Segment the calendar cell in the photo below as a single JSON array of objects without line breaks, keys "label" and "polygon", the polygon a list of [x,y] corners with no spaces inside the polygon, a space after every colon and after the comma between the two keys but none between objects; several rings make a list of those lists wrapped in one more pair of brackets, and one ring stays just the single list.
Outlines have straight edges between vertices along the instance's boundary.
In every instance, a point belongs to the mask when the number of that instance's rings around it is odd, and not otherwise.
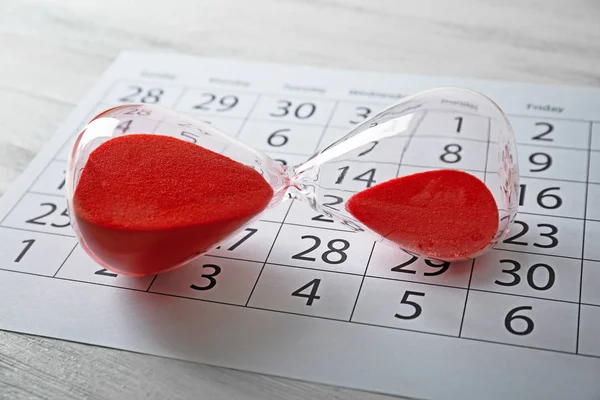
[{"label": "calendar cell", "polygon": [[565,302],[528,298],[499,294],[479,292],[471,290],[467,301],[461,337],[471,338],[524,346],[569,352],[575,352],[577,336],[578,312],[579,305]]},{"label": "calendar cell", "polygon": [[510,117],[510,121],[518,144],[527,144],[535,146],[543,146],[560,147],[580,149],[587,149],[589,136],[589,123],[585,122],[529,117]]},{"label": "calendar cell", "polygon": [[475,171],[485,171],[486,160],[487,143],[457,139],[413,137],[410,142],[402,160],[402,165],[409,165],[436,168],[444,168],[463,169]]},{"label": "calendar cell", "polygon": [[[589,182],[594,183],[600,184],[600,151],[591,151],[590,154],[589,177]],[[598,134],[600,137],[600,130]]]},{"label": "calendar cell", "polygon": [[600,262],[588,261],[583,261],[582,277],[581,300],[582,303],[590,304],[600,306]]},{"label": "calendar cell", "polygon": [[318,143],[324,129],[317,126],[303,126],[295,124],[271,122],[247,121],[240,133],[238,139],[252,147],[264,151],[275,151],[286,152],[305,155],[312,155],[315,151]]},{"label": "calendar cell", "polygon": [[482,141],[487,143],[490,130],[489,122],[488,118],[470,114],[462,114],[447,112],[437,112],[433,111],[427,113],[420,124],[414,135],[415,137],[442,136],[452,139],[470,139]]},{"label": "calendar cell", "polygon": [[350,233],[306,227],[289,225],[284,225],[279,234],[268,259],[269,263],[297,266],[301,267],[364,275],[373,244],[373,242],[365,240],[354,233]]},{"label": "calendar cell", "polygon": [[66,182],[65,180],[66,162],[52,161],[41,173],[33,184],[30,189],[33,192],[58,196],[64,196],[65,192],[65,186]]},{"label": "calendar cell", "polygon": [[466,290],[407,282],[397,281],[367,277],[362,286],[356,307],[352,318],[352,322],[357,322],[447,335],[458,336],[467,292]]},{"label": "calendar cell", "polygon": [[258,95],[246,93],[238,93],[229,89],[213,88],[208,88],[204,89],[190,89],[186,90],[177,103],[176,110],[191,114],[197,114],[215,116],[236,117],[243,118],[247,117],[258,99]]},{"label": "calendar cell", "polygon": [[191,115],[194,117],[213,126],[217,129],[233,137],[237,135],[240,131],[244,123],[244,119],[238,118],[230,118],[211,116],[203,116]]},{"label": "calendar cell", "polygon": [[56,275],[60,278],[78,281],[139,290],[147,290],[154,278],[153,276],[133,277],[114,273],[100,266],[87,255],[78,244]]},{"label": "calendar cell", "polygon": [[246,304],[262,268],[263,263],[225,259],[207,256],[202,256],[183,267],[157,276],[150,290],[150,292],[174,295],[231,304],[242,305]]},{"label": "calendar cell", "polygon": [[153,104],[168,107],[173,107],[178,98],[182,95],[184,89],[182,87],[167,85],[163,83],[135,82],[129,82],[121,81],[113,86],[102,101],[117,104],[129,104],[134,103]]},{"label": "calendar cell", "polygon": [[344,128],[343,130],[347,132],[354,127],[375,115],[386,107],[387,104],[374,103],[370,102],[339,102],[334,112],[329,125],[332,126]]},{"label": "calendar cell", "polygon": [[584,218],[586,183],[573,182],[553,181],[530,178],[520,178],[519,203],[519,212],[579,218]]},{"label": "calendar cell", "polygon": [[[523,177],[570,180],[582,182],[586,182],[588,159],[588,152],[583,150],[551,148],[542,148],[525,145],[518,145],[520,165],[520,176]],[[496,149],[490,149],[488,160],[488,171],[498,172],[498,157],[493,153]]]},{"label": "calendar cell", "polygon": [[396,246],[388,242],[377,242],[370,260],[367,272],[367,276],[379,277],[405,281],[409,281],[462,288],[468,288],[472,264],[471,260],[451,263],[434,260],[429,260],[424,258],[411,255],[402,250]]},{"label": "calendar cell", "polygon": [[280,227],[280,224],[271,222],[257,221],[244,229],[235,236],[227,240],[215,249],[210,250],[210,255],[250,261],[264,262],[266,259],[275,238]]},{"label": "calendar cell", "polygon": [[587,206],[586,217],[588,219],[596,220],[600,221],[600,184],[588,184],[587,202]]},{"label": "calendar cell", "polygon": [[262,96],[258,101],[250,116],[251,119],[262,119],[282,122],[286,122],[303,124],[326,125],[334,108],[335,101],[323,100],[317,100],[306,98],[301,98],[285,96]]},{"label": "calendar cell", "polygon": [[553,257],[505,251],[493,250],[475,260],[470,289],[474,289],[557,300],[561,300],[575,302],[579,302],[579,293],[581,262],[579,260],[560,257]]},{"label": "calendar cell", "polygon": [[[368,143],[341,155],[337,160],[363,161],[382,162],[398,164],[408,141],[408,136],[400,136],[392,138],[386,138],[384,146],[378,141]],[[328,127],[323,137],[320,142],[320,147],[328,146],[348,133],[350,131],[344,129]]]},{"label": "calendar cell", "polygon": [[248,304],[250,307],[254,307],[328,318],[344,320],[349,320],[355,302],[358,294],[362,278],[358,276],[288,267],[277,266],[266,264]]},{"label": "calendar cell", "polygon": [[598,334],[600,331],[600,307],[596,306],[582,305],[580,312],[579,348],[578,353],[593,356],[600,357],[600,335]]},{"label": "calendar cell", "polygon": [[3,226],[18,228],[35,231],[53,233],[70,236],[74,236],[67,211],[66,202],[65,198],[61,196],[56,196],[33,193],[27,193],[22,198],[2,222]]},{"label": "calendar cell", "polygon": [[[418,173],[439,169],[454,169],[451,167],[434,168],[428,167],[421,167],[417,166],[401,165],[398,177],[406,176]],[[467,173],[476,177],[483,182],[485,182],[486,173],[481,171],[469,171],[463,170],[463,172]]]},{"label": "calendar cell", "polygon": [[580,258],[581,254],[583,235],[583,221],[579,220],[545,216],[522,214],[518,214],[515,220],[510,232],[505,240],[497,245],[498,249],[513,250],[515,251]]},{"label": "calendar cell", "polygon": [[351,192],[358,192],[379,183],[384,182],[397,176],[398,168],[398,164],[386,163],[365,163],[354,161],[340,161],[328,163],[327,168],[323,168],[319,182],[319,186],[324,189],[333,190],[345,190]]},{"label": "calendar cell", "polygon": [[334,212],[343,210],[343,206],[351,193],[335,191],[327,191],[328,194],[321,196],[322,200],[319,204],[324,205],[323,212],[316,211],[307,203],[299,201],[294,202],[286,219],[286,223],[323,228],[328,228],[348,231],[352,233],[352,229],[341,224],[337,221],[333,219],[331,215],[326,213],[330,210]]},{"label": "calendar cell", "polygon": [[0,267],[2,269],[50,276],[54,275],[76,245],[76,240],[72,238],[55,235],[48,235],[39,233],[17,230],[6,228],[0,228]]},{"label": "calendar cell", "polygon": [[587,221],[585,227],[585,241],[584,258],[593,260],[600,261],[600,221]]}]

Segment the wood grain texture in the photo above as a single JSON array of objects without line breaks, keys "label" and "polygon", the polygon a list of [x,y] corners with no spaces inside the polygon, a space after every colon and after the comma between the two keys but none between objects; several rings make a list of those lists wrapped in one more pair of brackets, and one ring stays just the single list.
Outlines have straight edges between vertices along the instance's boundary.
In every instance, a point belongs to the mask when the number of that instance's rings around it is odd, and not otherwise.
[{"label": "wood grain texture", "polygon": [[[600,3],[596,0],[472,0],[369,1],[365,0],[151,0],[137,1],[115,0],[92,1],[72,0],[0,0],[0,194],[17,177],[121,49],[170,51],[226,58],[304,64],[392,72],[471,77],[541,83],[600,86]],[[189,399],[388,399],[392,397],[248,373],[14,333],[0,332],[0,399]]]}]

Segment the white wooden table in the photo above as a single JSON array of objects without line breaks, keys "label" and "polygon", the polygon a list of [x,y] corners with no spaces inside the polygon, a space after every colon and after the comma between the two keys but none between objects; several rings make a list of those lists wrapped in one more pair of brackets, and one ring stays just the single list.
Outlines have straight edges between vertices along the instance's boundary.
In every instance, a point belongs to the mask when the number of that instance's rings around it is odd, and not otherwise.
[{"label": "white wooden table", "polygon": [[[406,73],[484,78],[528,82],[600,86],[600,3],[594,0],[531,0],[471,1],[424,0],[407,2],[395,0],[178,0],[164,1],[0,0],[0,195],[11,184],[121,49],[172,51],[227,58],[305,64]],[[41,398],[77,399],[86,398],[161,399],[195,398],[214,399],[387,399],[392,397],[254,374],[66,342],[0,331],[0,399]]]}]

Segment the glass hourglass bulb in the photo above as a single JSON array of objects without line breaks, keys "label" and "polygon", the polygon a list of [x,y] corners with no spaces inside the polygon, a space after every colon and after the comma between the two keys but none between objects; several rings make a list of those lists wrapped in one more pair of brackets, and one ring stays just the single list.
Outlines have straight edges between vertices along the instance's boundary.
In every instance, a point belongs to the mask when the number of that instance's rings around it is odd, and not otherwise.
[{"label": "glass hourglass bulb", "polygon": [[[445,261],[473,258],[490,249],[507,234],[517,210],[518,167],[514,137],[509,123],[497,105],[481,94],[461,88],[440,88],[414,94],[385,109],[330,144],[299,166],[287,167],[205,123],[161,107],[146,105],[125,105],[112,108],[94,117],[80,133],[69,156],[67,170],[67,201],[73,227],[84,250],[105,268],[128,275],[148,275],[164,272],[182,265],[210,250],[238,233],[265,211],[291,198],[307,201],[312,207],[353,231],[373,233],[411,253]],[[430,161],[424,165],[440,165],[438,170],[415,167],[421,159]],[[134,132],[128,129],[132,122],[138,127]]]}]

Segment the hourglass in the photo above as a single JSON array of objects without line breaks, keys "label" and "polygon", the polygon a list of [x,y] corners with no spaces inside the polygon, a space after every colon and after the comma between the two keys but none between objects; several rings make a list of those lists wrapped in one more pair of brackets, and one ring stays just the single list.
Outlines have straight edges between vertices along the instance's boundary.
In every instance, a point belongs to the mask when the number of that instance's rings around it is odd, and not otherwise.
[{"label": "hourglass", "polygon": [[[116,106],[94,117],[80,133],[69,156],[66,185],[69,215],[80,244],[93,259],[109,270],[128,275],[151,275],[174,269],[209,251],[244,229],[266,211],[289,199],[307,202],[322,215],[355,232],[391,242],[411,254],[444,261],[466,260],[485,253],[505,237],[516,215],[519,180],[517,156],[512,129],[502,110],[484,95],[463,88],[438,88],[411,95],[377,113],[297,166],[285,166],[206,123],[161,107],[143,104]],[[405,168],[414,158],[436,159],[440,169]],[[461,127],[469,115],[481,122],[477,129],[466,131]],[[485,167],[483,172],[461,167],[468,160],[479,160]],[[470,146],[453,143],[447,139],[459,139]],[[132,121],[140,128],[130,132],[128,128]]]}]

